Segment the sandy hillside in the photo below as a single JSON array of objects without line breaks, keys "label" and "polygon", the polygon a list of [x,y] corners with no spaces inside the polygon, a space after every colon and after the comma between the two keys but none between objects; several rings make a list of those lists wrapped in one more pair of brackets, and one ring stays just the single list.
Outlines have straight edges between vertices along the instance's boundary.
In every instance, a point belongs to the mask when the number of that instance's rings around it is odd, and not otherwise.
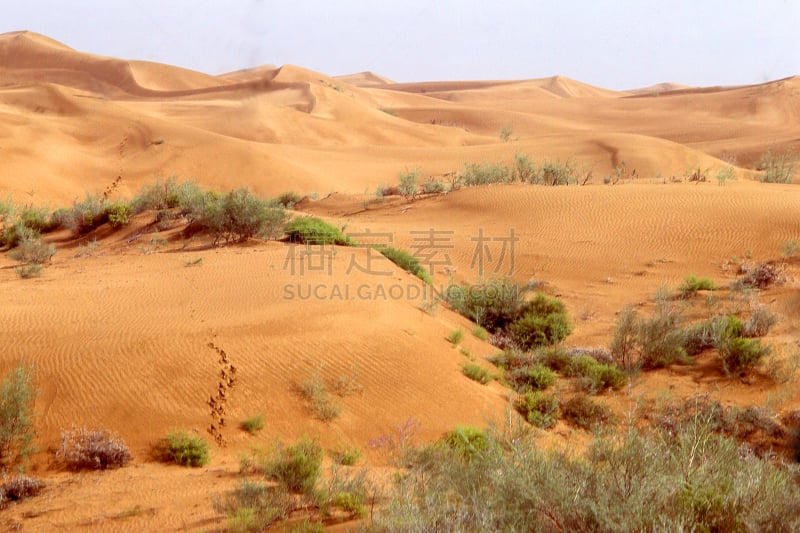
[{"label": "sandy hillside", "polygon": [[[711,301],[700,297],[686,312],[699,318],[737,297],[726,288],[741,262],[779,260],[786,241],[800,241],[800,175],[793,184],[762,184],[755,179],[758,160],[766,150],[800,149],[800,77],[746,87],[696,88],[670,83],[618,93],[563,77],[523,80],[467,80],[398,83],[371,72],[335,77],[294,66],[267,66],[215,76],[161,64],[90,55],[29,31],[0,35],[0,197],[52,209],[115,184],[113,198],[128,199],[156,177],[174,176],[222,191],[245,186],[263,197],[293,191],[306,197],[294,213],[320,215],[365,243],[390,244],[435,260],[434,287],[510,273],[519,282],[542,281],[545,292],[563,299],[575,325],[568,346],[608,347],[618,311],[631,303],[647,313],[660,285],[674,292],[687,274],[710,277],[723,287]],[[480,364],[498,349],[470,335],[472,323],[441,305],[431,307],[422,282],[366,248],[337,248],[323,268],[313,268],[302,246],[256,241],[216,248],[205,235],[184,239],[180,223],[155,233],[154,212],[144,212],[116,232],[106,225],[79,239],[63,229],[45,237],[58,251],[39,279],[19,280],[9,253],[0,254],[0,321],[8,341],[0,359],[3,376],[22,360],[36,368],[38,452],[32,469],[49,484],[43,495],[2,512],[0,527],[28,530],[220,530],[225,520],[211,509],[212,496],[236,484],[239,452],[312,434],[328,449],[347,443],[363,449],[373,473],[382,474],[387,456],[368,445],[411,420],[420,440],[433,440],[457,424],[483,425],[504,415],[510,391],[496,382],[485,387],[464,377],[460,368],[470,355]],[[509,161],[520,151],[541,159],[570,159],[591,172],[586,186],[548,187],[517,184],[466,188],[409,201],[397,195],[376,199],[377,185],[397,185],[399,171],[416,168],[445,182],[466,163]],[[607,401],[621,412],[640,395],[711,393],[740,406],[770,404],[778,412],[800,407],[800,393],[761,377],[750,382],[726,378],[707,356],[697,367],[647,373],[628,391],[610,395]],[[53,464],[60,431],[75,424],[114,430],[132,447],[134,464],[116,472],[71,474]],[[785,354],[800,346],[800,263],[784,261],[787,283],[739,303],[746,308],[766,303],[780,318],[769,340]],[[196,433],[212,443],[212,463],[191,471],[150,461],[151,445],[174,428]],[[298,388],[313,378],[333,387],[338,380],[357,384],[353,393],[334,398],[342,413],[330,423],[315,419]],[[585,444],[588,434],[561,423],[542,442]],[[238,429],[240,420],[259,413],[265,416],[266,427],[256,438]],[[465,330],[464,353],[446,339],[456,328]],[[719,186],[714,175],[731,164],[737,178]],[[478,238],[488,247],[483,270],[475,263]],[[686,181],[694,169],[707,170],[706,182]],[[432,233],[440,235],[439,248],[424,245]],[[615,168],[623,169],[621,180],[607,184]],[[518,240],[502,255],[502,244],[509,236]]]}]

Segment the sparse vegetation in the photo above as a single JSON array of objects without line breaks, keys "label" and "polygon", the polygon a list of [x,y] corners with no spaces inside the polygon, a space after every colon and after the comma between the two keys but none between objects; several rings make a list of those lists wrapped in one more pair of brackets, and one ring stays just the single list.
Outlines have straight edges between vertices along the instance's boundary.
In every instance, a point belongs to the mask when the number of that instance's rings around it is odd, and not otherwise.
[{"label": "sparse vegetation", "polygon": [[542,429],[548,429],[554,426],[558,419],[558,411],[559,403],[556,397],[545,393],[541,391],[530,391],[523,394],[516,399],[514,404],[516,409],[524,416],[527,421],[533,425]]},{"label": "sparse vegetation", "polygon": [[33,423],[34,405],[37,392],[33,384],[33,368],[21,363],[5,377],[0,385],[0,464],[8,467],[26,459],[34,450],[34,442],[35,432]]},{"label": "sparse vegetation", "polygon": [[323,450],[319,443],[305,435],[293,445],[286,446],[279,442],[274,445],[264,467],[267,476],[281,484],[290,492],[308,494],[313,490],[319,476],[323,455]]},{"label": "sparse vegetation", "polygon": [[400,173],[399,178],[398,191],[408,200],[413,200],[418,193],[419,171],[418,167],[413,169]]},{"label": "sparse vegetation", "polygon": [[562,404],[562,418],[571,424],[579,428],[587,430],[594,430],[598,425],[607,424],[612,421],[612,413],[608,408],[598,403],[590,397],[584,394],[577,394]]},{"label": "sparse vegetation", "polygon": [[489,447],[489,438],[485,431],[478,428],[470,426],[456,426],[453,430],[447,433],[443,438],[443,442],[454,452],[456,456],[467,462],[471,461],[479,454],[486,452]]},{"label": "sparse vegetation", "polygon": [[362,460],[363,456],[362,451],[358,447],[349,445],[341,445],[338,449],[329,451],[330,457],[337,463],[343,466],[353,466]]},{"label": "sparse vegetation", "polygon": [[288,209],[292,209],[302,198],[301,196],[293,191],[290,191],[280,194],[277,199],[277,203]]},{"label": "sparse vegetation", "polygon": [[464,334],[463,330],[460,328],[453,330],[448,334],[447,339],[453,346],[457,345],[463,340]]},{"label": "sparse vegetation", "polygon": [[694,296],[699,291],[707,291],[716,290],[717,287],[710,278],[698,278],[694,275],[690,275],[685,278],[679,289],[681,294],[683,297]]},{"label": "sparse vegetation", "polygon": [[122,439],[105,430],[90,430],[84,427],[73,427],[72,429],[61,431],[61,443],[55,457],[70,470],[76,471],[83,470],[103,470],[124,467],[132,458],[130,451]]},{"label": "sparse vegetation", "polygon": [[735,177],[734,167],[730,165],[726,167],[720,168],[716,175],[716,178],[720,186],[724,185],[728,181],[732,181]]},{"label": "sparse vegetation", "polygon": [[157,458],[163,462],[169,462],[188,467],[201,467],[208,463],[210,459],[208,443],[200,437],[188,434],[184,431],[174,431],[157,443],[154,449],[154,453]]},{"label": "sparse vegetation", "polygon": [[462,367],[462,371],[465,376],[484,385],[489,383],[492,379],[488,371],[483,367],[477,364],[471,363],[465,363]]},{"label": "sparse vegetation", "polygon": [[430,275],[420,263],[418,259],[407,251],[390,247],[378,247],[377,251],[385,257],[404,270],[416,276],[424,282],[428,284],[432,284],[432,280]]},{"label": "sparse vegetation", "polygon": [[15,476],[4,480],[0,486],[0,510],[5,509],[12,502],[21,501],[31,497],[37,496],[46,485],[39,479],[21,474]]},{"label": "sparse vegetation", "polygon": [[761,157],[757,168],[761,173],[761,181],[767,183],[792,183],[794,173],[798,160],[798,156],[792,152],[788,150],[781,153],[776,152],[773,148],[769,148]]},{"label": "sparse vegetation", "polygon": [[472,331],[473,336],[483,341],[487,341],[489,338],[489,334],[487,330],[480,326],[476,326]]},{"label": "sparse vegetation", "polygon": [[355,246],[356,242],[348,236],[344,235],[341,230],[317,217],[309,216],[295,218],[286,225],[285,231],[290,241],[295,242],[313,245],[321,245],[334,244],[344,246]]},{"label": "sparse vegetation", "polygon": [[251,417],[246,419],[241,422],[240,427],[243,431],[250,433],[251,435],[255,435],[259,432],[265,427],[264,418],[265,417],[261,414]]},{"label": "sparse vegetation", "polygon": [[335,403],[329,393],[326,385],[319,373],[316,373],[300,384],[300,392],[309,402],[311,411],[314,417],[322,421],[330,421],[338,417],[341,412],[341,407]]}]

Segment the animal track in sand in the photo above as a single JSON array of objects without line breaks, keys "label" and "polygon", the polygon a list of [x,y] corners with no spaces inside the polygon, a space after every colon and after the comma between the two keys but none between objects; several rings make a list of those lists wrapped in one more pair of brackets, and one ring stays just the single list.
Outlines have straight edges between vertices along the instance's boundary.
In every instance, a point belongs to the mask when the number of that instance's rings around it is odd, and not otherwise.
[{"label": "animal track in sand", "polygon": [[237,369],[230,361],[226,352],[212,341],[208,343],[208,347],[216,352],[219,357],[218,361],[219,369],[219,381],[216,393],[210,395],[207,403],[210,409],[211,422],[207,430],[217,444],[221,447],[225,447],[228,444],[221,430],[226,426],[225,413],[225,409],[227,402],[236,383],[236,377]]}]

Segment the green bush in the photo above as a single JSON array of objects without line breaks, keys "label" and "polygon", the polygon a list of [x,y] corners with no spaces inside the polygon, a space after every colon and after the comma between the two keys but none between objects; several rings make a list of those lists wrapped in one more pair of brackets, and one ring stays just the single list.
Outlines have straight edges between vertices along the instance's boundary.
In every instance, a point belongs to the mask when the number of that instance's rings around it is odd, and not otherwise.
[{"label": "green bush", "polygon": [[489,439],[486,433],[478,428],[470,426],[457,426],[443,437],[444,443],[459,457],[463,460],[468,462],[473,459],[476,455],[487,451],[489,447]]},{"label": "green bush", "polygon": [[462,315],[472,320],[478,325],[490,330],[501,329],[521,316],[525,303],[525,296],[530,288],[508,278],[500,278],[473,285],[468,284],[458,285],[452,284],[446,289],[444,297],[451,308]]},{"label": "green bush", "polygon": [[10,254],[11,258],[26,265],[41,265],[50,261],[52,257],[56,252],[55,248],[51,245],[46,245],[38,238],[29,238],[27,237],[19,242],[17,246]]},{"label": "green bush", "polygon": [[58,222],[53,219],[47,209],[42,207],[27,206],[22,209],[19,216],[21,224],[37,233],[45,233],[53,230],[58,226]]},{"label": "green bush", "polygon": [[286,226],[285,231],[291,242],[295,242],[316,245],[334,244],[345,246],[355,246],[357,243],[349,237],[344,235],[338,228],[316,217],[310,216],[305,216],[293,219]]},{"label": "green bush", "polygon": [[557,382],[558,377],[556,373],[548,367],[541,364],[534,364],[534,365],[516,369],[509,374],[507,378],[518,392],[526,392],[530,390],[545,390]]},{"label": "green bush", "polygon": [[487,370],[478,364],[470,363],[465,363],[462,367],[462,371],[464,375],[473,380],[485,385],[492,381],[492,378]]},{"label": "green bush", "polygon": [[27,458],[29,454],[33,452],[35,432],[33,424],[34,405],[37,392],[33,385],[33,368],[20,364],[5,377],[0,385],[0,464],[7,466]]},{"label": "green bush", "polygon": [[377,251],[385,257],[404,270],[416,276],[424,282],[428,284],[432,284],[432,280],[430,275],[420,263],[418,259],[407,251],[390,247],[377,247]]},{"label": "green bush", "polygon": [[227,516],[228,531],[239,533],[252,533],[264,531],[276,522],[287,519],[291,512],[299,506],[283,485],[267,485],[263,483],[253,482],[245,479],[241,481],[233,491],[223,497],[214,498],[213,503],[214,510]]},{"label": "green bush", "polygon": [[255,435],[264,428],[264,416],[260,414],[241,421],[240,428],[245,431],[246,431],[252,435]]},{"label": "green bush", "polygon": [[70,217],[67,221],[67,226],[77,235],[82,235],[105,223],[108,219],[107,204],[105,200],[87,192],[83,201],[74,200]]},{"label": "green bush", "polygon": [[662,302],[654,315],[647,319],[641,320],[638,326],[638,343],[641,354],[642,365],[646,368],[657,368],[668,367],[676,363],[685,362],[687,358],[684,346],[685,338],[684,333],[680,326],[681,320],[679,313]]},{"label": "green bush", "polygon": [[550,298],[540,293],[531,301],[524,304],[521,317],[516,319],[509,327],[509,332],[516,343],[523,349],[529,349],[533,347],[556,344],[565,338],[573,331],[563,303],[559,300]]},{"label": "green bush", "polygon": [[679,289],[683,297],[695,295],[698,291],[708,291],[717,289],[717,287],[710,278],[698,278],[694,275],[690,275],[685,278]]},{"label": "green bush", "polygon": [[183,466],[194,467],[204,466],[210,460],[208,443],[199,437],[191,435],[183,431],[178,431],[170,433],[167,437],[160,440],[155,447],[155,455],[163,462],[169,462],[178,464]]},{"label": "green bush", "polygon": [[719,356],[725,373],[730,376],[747,370],[759,364],[771,351],[770,346],[762,346],[759,340],[739,337],[725,337],[720,343],[718,347]]},{"label": "green bush", "polygon": [[143,185],[131,203],[131,206],[134,213],[139,213],[146,210],[161,211],[179,207],[181,201],[182,195],[185,191],[182,184],[178,184],[177,179],[173,176],[164,180],[157,178],[154,182]]},{"label": "green bush", "polygon": [[463,330],[460,328],[456,328],[458,329],[453,330],[448,334],[447,339],[451,344],[456,345],[460,343],[463,340],[464,334]]},{"label": "green bush", "polygon": [[43,268],[41,264],[31,263],[33,264],[26,264],[15,267],[15,271],[18,276],[23,279],[27,279],[41,276],[41,273]]},{"label": "green bush", "polygon": [[128,224],[133,213],[133,209],[130,204],[122,201],[118,201],[111,204],[107,207],[108,219],[110,225],[114,228],[122,227]]},{"label": "green bush", "polygon": [[483,341],[488,341],[489,337],[489,334],[487,330],[480,326],[476,326],[472,331],[473,336]]},{"label": "green bush", "polygon": [[612,418],[611,411],[606,407],[599,404],[584,394],[577,394],[562,405],[562,417],[569,423],[577,427],[587,430],[591,430],[599,425],[608,423]]},{"label": "green bush", "polygon": [[638,372],[641,366],[640,353],[638,348],[639,328],[639,321],[637,311],[632,307],[628,306],[618,314],[610,348],[612,358],[616,365],[629,373],[634,373]]},{"label": "green bush", "polygon": [[529,391],[517,398],[514,403],[516,409],[534,426],[544,429],[548,429],[554,426],[558,419],[558,412],[559,402],[555,396],[548,395],[541,391]]},{"label": "green bush", "polygon": [[558,346],[539,347],[535,353],[535,360],[539,363],[557,372],[565,372],[569,365],[572,359],[568,353],[562,348]]},{"label": "green bush", "polygon": [[363,458],[363,454],[359,448],[355,446],[345,445],[338,449],[330,451],[329,454],[334,461],[339,464],[345,466],[352,466],[358,463]]},{"label": "green bush", "polygon": [[460,182],[467,186],[476,186],[503,183],[511,183],[513,176],[511,169],[501,162],[494,164],[485,162],[482,164],[466,164],[463,171],[460,176]]},{"label": "green bush", "polygon": [[771,147],[762,155],[757,168],[762,172],[761,177],[761,181],[767,183],[792,183],[794,171],[798,161],[798,156],[790,151],[786,151],[782,153],[775,153]]},{"label": "green bush", "polygon": [[274,446],[266,467],[266,473],[270,479],[277,481],[291,492],[309,494],[314,488],[319,476],[323,454],[322,447],[315,441],[305,435],[294,444],[289,446],[283,446],[279,443]]},{"label": "green bush", "polygon": [[400,173],[399,178],[398,190],[402,195],[408,199],[413,200],[417,193],[417,186],[419,178],[419,169],[417,168],[412,169],[412,170]]},{"label": "green bush", "polygon": [[683,346],[687,356],[694,356],[699,354],[705,350],[715,347],[714,320],[707,320],[693,325],[684,329],[684,334]]},{"label": "green bush", "polygon": [[277,202],[286,208],[290,209],[302,199],[300,195],[292,191],[290,191],[281,194],[277,199]]},{"label": "green bush", "polygon": [[565,372],[569,377],[578,377],[582,388],[592,393],[597,393],[609,388],[619,390],[627,384],[627,374],[615,366],[600,363],[595,359],[587,355],[584,355],[573,358]]}]

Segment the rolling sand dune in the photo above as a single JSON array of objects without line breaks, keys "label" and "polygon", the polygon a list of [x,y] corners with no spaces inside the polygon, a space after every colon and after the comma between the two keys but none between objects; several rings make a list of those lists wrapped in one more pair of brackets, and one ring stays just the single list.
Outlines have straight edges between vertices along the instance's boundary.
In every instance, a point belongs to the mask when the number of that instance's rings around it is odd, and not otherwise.
[{"label": "rolling sand dune", "polygon": [[[245,186],[265,197],[293,190],[303,196],[295,214],[317,214],[369,243],[368,233],[390,235],[392,245],[426,256],[431,232],[443,235],[445,247],[435,250],[434,287],[510,273],[519,281],[541,280],[544,290],[563,299],[575,325],[568,346],[608,346],[618,311],[631,303],[647,312],[660,285],[674,290],[687,274],[710,277],[723,286],[714,296],[732,299],[726,285],[735,278],[734,257],[757,261],[778,259],[785,242],[800,239],[800,190],[796,184],[761,184],[754,170],[766,149],[800,149],[800,77],[733,88],[692,88],[670,83],[626,92],[605,90],[559,76],[533,80],[396,82],[370,72],[335,77],[294,66],[266,66],[214,76],[165,65],[86,54],[29,31],[0,35],[0,197],[56,209],[117,182],[114,197],[128,199],[155,177],[177,176],[222,191]],[[36,368],[38,452],[33,471],[49,483],[44,495],[3,512],[1,527],[41,530],[218,530],[225,520],[211,509],[211,499],[237,482],[238,453],[310,433],[328,448],[347,442],[364,450],[372,470],[381,473],[388,459],[368,443],[412,418],[421,424],[420,439],[433,440],[457,424],[482,425],[505,414],[510,392],[498,383],[482,386],[461,375],[465,356],[445,339],[457,327],[467,332],[462,345],[481,363],[497,349],[471,335],[472,323],[441,305],[424,313],[423,283],[364,248],[336,248],[329,271],[306,265],[302,247],[260,241],[214,248],[207,237],[184,238],[177,227],[154,234],[153,212],[144,212],[119,231],[105,226],[77,240],[67,229],[45,236],[59,251],[40,279],[19,280],[9,253],[0,254],[0,321],[8,341],[0,358],[3,376],[21,360]],[[377,185],[396,185],[400,171],[412,168],[446,182],[467,163],[510,161],[521,151],[541,160],[572,160],[593,173],[587,186],[496,185],[462,189],[409,201],[397,196],[375,199]],[[783,410],[800,406],[800,393],[759,378],[752,382],[727,379],[706,355],[697,366],[646,373],[627,391],[607,395],[607,402],[622,413],[639,395],[713,393],[731,405],[762,405],[768,395]],[[125,439],[136,456],[132,465],[116,472],[69,474],[52,463],[61,430],[74,424],[112,429]],[[212,442],[212,464],[192,471],[158,464],[149,459],[151,445],[173,428],[194,432]],[[786,262],[787,283],[759,296],[781,320],[768,339],[787,352],[800,343],[798,262]],[[343,411],[329,424],[315,419],[298,389],[304,380],[320,379],[330,387],[340,378],[354,378],[363,390],[335,400]],[[561,423],[541,441],[583,447],[588,434]],[[240,420],[263,412],[267,427],[255,438],[237,428]],[[713,176],[732,164],[737,178],[720,187]],[[690,183],[684,179],[694,169],[708,170],[708,182]],[[623,165],[629,175],[613,186],[603,180]],[[477,242],[485,243],[484,270],[478,268]],[[699,300],[687,312],[702,317],[706,304]],[[514,251],[500,247],[514,237]],[[371,272],[355,267],[373,261]]]}]

